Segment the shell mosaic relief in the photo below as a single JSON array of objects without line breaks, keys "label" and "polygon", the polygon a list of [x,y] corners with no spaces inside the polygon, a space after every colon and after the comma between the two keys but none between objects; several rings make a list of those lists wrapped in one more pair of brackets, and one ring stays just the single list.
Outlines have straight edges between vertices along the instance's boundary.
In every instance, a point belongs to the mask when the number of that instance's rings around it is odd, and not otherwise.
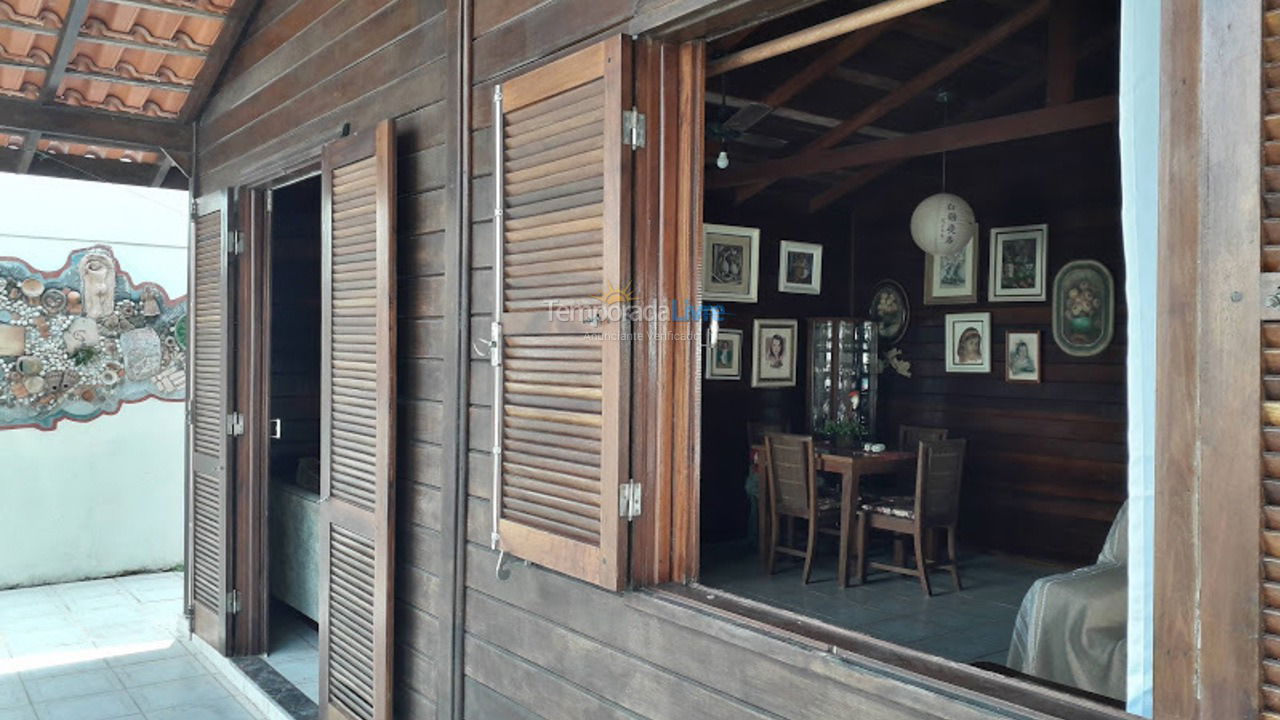
[{"label": "shell mosaic relief", "polygon": [[97,246],[72,252],[62,270],[42,273],[16,258],[0,258],[0,429],[31,427],[53,430],[61,420],[87,421],[118,411],[122,404],[154,398],[177,401],[184,399],[187,344],[187,298],[170,299],[164,289],[153,283],[134,284],[107,247]]}]

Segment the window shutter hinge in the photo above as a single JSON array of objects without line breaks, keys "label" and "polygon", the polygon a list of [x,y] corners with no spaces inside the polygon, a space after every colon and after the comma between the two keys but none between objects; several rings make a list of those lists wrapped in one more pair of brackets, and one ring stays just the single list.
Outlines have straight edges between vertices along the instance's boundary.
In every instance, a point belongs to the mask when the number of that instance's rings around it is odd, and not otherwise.
[{"label": "window shutter hinge", "polygon": [[238,589],[233,589],[227,594],[226,603],[226,611],[228,615],[234,615],[239,613],[241,609],[241,601]]},{"label": "window shutter hinge", "polygon": [[244,416],[239,412],[232,412],[226,416],[226,435],[234,437],[242,436],[244,433]]},{"label": "window shutter hinge", "polygon": [[274,198],[274,191],[267,191],[265,194],[265,209],[267,213],[273,212]]},{"label": "window shutter hinge", "polygon": [[619,512],[621,519],[632,520],[639,517],[642,511],[642,489],[639,483],[633,479],[621,485],[619,491]]},{"label": "window shutter hinge", "polygon": [[646,116],[634,108],[623,112],[623,133],[624,143],[634,150],[644,148],[646,143]]},{"label": "window shutter hinge", "polygon": [[244,248],[242,231],[236,230],[229,230],[227,242],[227,254],[237,256],[241,254]]}]

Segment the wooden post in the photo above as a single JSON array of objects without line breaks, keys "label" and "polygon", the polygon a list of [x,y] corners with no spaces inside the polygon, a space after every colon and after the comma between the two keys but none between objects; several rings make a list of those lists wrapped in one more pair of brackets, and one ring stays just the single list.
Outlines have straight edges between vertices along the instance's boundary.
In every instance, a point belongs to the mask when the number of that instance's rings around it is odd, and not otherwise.
[{"label": "wooden post", "polygon": [[1160,335],[1157,353],[1154,715],[1159,718],[1205,719],[1257,717],[1259,692],[1260,370],[1259,288],[1261,3],[1253,2],[1217,3],[1191,0],[1163,5],[1161,36],[1161,119],[1158,298],[1156,320]]}]

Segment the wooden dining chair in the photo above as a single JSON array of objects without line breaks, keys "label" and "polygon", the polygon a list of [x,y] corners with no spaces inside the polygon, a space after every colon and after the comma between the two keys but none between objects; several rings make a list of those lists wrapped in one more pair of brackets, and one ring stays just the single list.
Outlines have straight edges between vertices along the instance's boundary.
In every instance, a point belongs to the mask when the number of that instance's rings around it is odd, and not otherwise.
[{"label": "wooden dining chair", "polygon": [[[966,441],[962,439],[921,441],[917,464],[917,478],[914,496],[889,497],[863,504],[858,512],[857,539],[857,576],[859,584],[865,581],[867,566],[919,578],[926,596],[932,594],[928,574],[930,568],[950,570],[958,592],[962,587],[958,571],[956,530]],[[876,529],[895,533],[895,539],[910,535],[913,541],[915,564],[914,569],[896,557],[894,563],[867,562],[866,557],[871,531]],[[935,529],[947,533],[948,561],[944,563],[926,560],[925,539],[930,531]]]},{"label": "wooden dining chair", "polygon": [[920,441],[947,439],[948,433],[947,428],[938,428],[908,425],[899,425],[899,436],[898,449],[903,451],[918,452]]},{"label": "wooden dining chair", "polygon": [[[802,582],[807,584],[810,579],[818,532],[839,535],[838,523],[840,506],[840,498],[820,496],[818,490],[814,444],[812,436],[772,433],[766,435],[764,441],[764,463],[770,508],[772,513],[771,534],[766,567],[769,574],[774,574],[776,555],[781,554],[804,558]],[[795,547],[794,522],[798,518],[807,522],[807,539],[803,550]],[[780,541],[782,520],[785,516],[788,522],[787,545]],[[838,526],[832,530],[828,524],[833,517]]]}]

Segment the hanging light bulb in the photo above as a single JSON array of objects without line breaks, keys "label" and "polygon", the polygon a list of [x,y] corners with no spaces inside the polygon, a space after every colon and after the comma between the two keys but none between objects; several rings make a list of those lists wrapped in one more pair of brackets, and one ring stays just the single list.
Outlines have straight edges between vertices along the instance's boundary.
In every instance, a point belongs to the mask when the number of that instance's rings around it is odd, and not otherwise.
[{"label": "hanging light bulb", "polygon": [[728,168],[730,163],[727,151],[722,148],[716,159],[716,167],[723,170]]}]

